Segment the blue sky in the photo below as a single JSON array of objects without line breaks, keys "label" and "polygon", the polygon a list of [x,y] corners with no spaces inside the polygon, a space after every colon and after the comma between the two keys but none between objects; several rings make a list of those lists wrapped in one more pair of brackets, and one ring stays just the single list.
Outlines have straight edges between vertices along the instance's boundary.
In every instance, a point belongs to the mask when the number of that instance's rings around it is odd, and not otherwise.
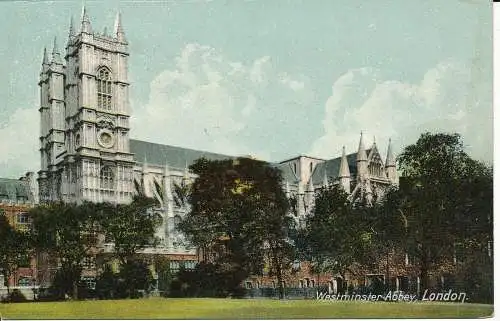
[{"label": "blue sky", "polygon": [[1,2],[0,39],[1,43],[0,80],[0,176],[15,177],[29,170],[38,171],[39,96],[37,82],[44,45],[51,51],[54,35],[62,51],[66,43],[70,16],[74,16],[78,28],[82,4],[86,4],[94,31],[112,30],[116,13],[120,11],[130,50],[131,137],[155,142],[238,155],[252,155],[271,161],[278,161],[300,154],[326,158],[339,156],[343,145],[350,151],[356,151],[360,130],[365,133],[365,145],[370,146],[375,135],[380,152],[384,153],[390,136],[396,151],[414,142],[424,130],[462,133],[467,150],[473,157],[489,162],[493,160],[492,103],[492,15],[489,1],[461,0],[393,1],[319,0],[187,1],[99,1]]}]

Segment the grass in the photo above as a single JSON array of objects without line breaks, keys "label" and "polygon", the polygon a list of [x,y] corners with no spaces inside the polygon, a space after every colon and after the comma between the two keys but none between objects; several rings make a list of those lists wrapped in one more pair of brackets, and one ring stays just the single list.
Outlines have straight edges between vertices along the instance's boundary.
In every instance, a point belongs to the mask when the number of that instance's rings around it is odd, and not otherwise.
[{"label": "grass", "polygon": [[152,298],[148,299],[93,301],[51,302],[39,302],[0,304],[0,314],[3,319],[203,319],[262,319],[331,318],[466,318],[491,316],[493,312],[493,305],[460,303],[398,303],[376,302],[354,302],[303,300],[270,300],[264,299],[258,300],[244,299],[240,300],[232,299],[195,299]]}]

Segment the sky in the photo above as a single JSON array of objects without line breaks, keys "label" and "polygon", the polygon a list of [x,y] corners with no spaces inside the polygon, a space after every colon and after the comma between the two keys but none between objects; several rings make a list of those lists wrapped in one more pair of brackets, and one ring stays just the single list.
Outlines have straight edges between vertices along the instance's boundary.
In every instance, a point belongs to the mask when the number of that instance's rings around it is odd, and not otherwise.
[{"label": "sky", "polygon": [[490,163],[493,159],[492,55],[492,11],[490,1],[474,0],[367,1],[363,0],[283,0],[225,1],[221,0],[145,1],[4,1],[0,2],[0,43],[0,177],[18,177],[26,172],[39,170],[39,89],[37,85],[44,46],[51,52],[55,36],[61,49],[66,46],[71,15],[79,29],[82,5],[86,6],[94,31],[113,30],[116,13],[120,12],[130,51],[129,65],[131,116],[131,138],[233,155],[248,155],[275,162],[299,155],[307,155],[326,159],[340,156],[343,145],[348,152],[356,152],[361,130],[366,148],[375,141],[384,158],[389,137],[396,153],[417,140],[424,131],[458,133],[462,135],[466,151],[474,158]]}]

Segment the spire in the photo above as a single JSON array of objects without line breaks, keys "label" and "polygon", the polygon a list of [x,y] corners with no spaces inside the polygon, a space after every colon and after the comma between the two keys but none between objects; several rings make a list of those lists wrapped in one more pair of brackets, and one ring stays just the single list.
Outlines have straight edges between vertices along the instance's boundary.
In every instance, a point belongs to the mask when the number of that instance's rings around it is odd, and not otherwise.
[{"label": "spire", "polygon": [[47,51],[46,47],[44,47],[43,54],[42,62],[41,73],[43,73],[47,71],[49,67],[49,62],[48,58]]},{"label": "spire", "polygon": [[109,36],[107,27],[105,26],[103,30],[103,35],[105,36]]},{"label": "spire", "polygon": [[181,179],[185,182],[187,182],[189,179],[189,172],[188,163],[186,159],[185,164],[185,166],[183,175],[183,179]]},{"label": "spire", "polygon": [[146,173],[148,165],[147,162],[147,158],[145,154],[144,158],[142,169],[143,174]]},{"label": "spire", "polygon": [[75,36],[74,19],[72,15],[70,18],[69,35],[70,38],[74,36]]},{"label": "spire", "polygon": [[367,157],[365,148],[363,142],[363,133],[361,132],[359,144],[357,156],[356,160],[359,161],[367,161]]},{"label": "spire", "polygon": [[329,183],[328,184],[328,179],[326,171],[326,167],[325,166],[323,181],[323,185],[324,187],[328,187]]},{"label": "spire", "polygon": [[49,63],[47,54],[47,50],[45,46],[44,48],[43,55],[42,66],[44,65],[48,65]]},{"label": "spire", "polygon": [[124,31],[122,25],[121,18],[121,14],[119,11],[116,16],[115,23],[114,31],[115,35],[119,42],[126,43],[126,40]]},{"label": "spire", "polygon": [[58,64],[62,64],[62,63],[58,47],[57,43],[57,39],[58,38],[54,37],[54,41],[52,53],[52,62]]},{"label": "spire", "polygon": [[385,167],[395,167],[396,165],[395,158],[393,154],[392,149],[391,139],[389,139],[389,142],[387,152],[386,163]]},{"label": "spire", "polygon": [[[342,151],[342,156],[339,171],[339,175],[338,177],[342,178],[346,177],[350,177],[350,173],[348,165],[348,163],[345,150],[345,146],[343,146]],[[365,153],[365,157],[366,159],[366,155]]]},{"label": "spire", "polygon": [[91,25],[90,20],[87,14],[85,6],[84,5],[82,9],[81,26],[81,32],[84,33],[88,33],[88,34],[92,33]]}]

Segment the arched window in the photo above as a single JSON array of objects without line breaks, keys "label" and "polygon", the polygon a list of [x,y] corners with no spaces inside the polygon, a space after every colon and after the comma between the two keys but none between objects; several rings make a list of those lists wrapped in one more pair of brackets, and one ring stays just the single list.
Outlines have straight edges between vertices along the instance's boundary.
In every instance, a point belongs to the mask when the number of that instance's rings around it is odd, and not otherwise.
[{"label": "arched window", "polygon": [[113,172],[111,168],[107,166],[103,167],[100,172],[100,187],[104,189],[113,189],[114,187],[114,177]]},{"label": "arched window", "polygon": [[111,75],[109,70],[105,68],[101,68],[98,72],[97,77],[97,104],[98,108],[106,110],[111,110],[112,94],[112,88]]}]

